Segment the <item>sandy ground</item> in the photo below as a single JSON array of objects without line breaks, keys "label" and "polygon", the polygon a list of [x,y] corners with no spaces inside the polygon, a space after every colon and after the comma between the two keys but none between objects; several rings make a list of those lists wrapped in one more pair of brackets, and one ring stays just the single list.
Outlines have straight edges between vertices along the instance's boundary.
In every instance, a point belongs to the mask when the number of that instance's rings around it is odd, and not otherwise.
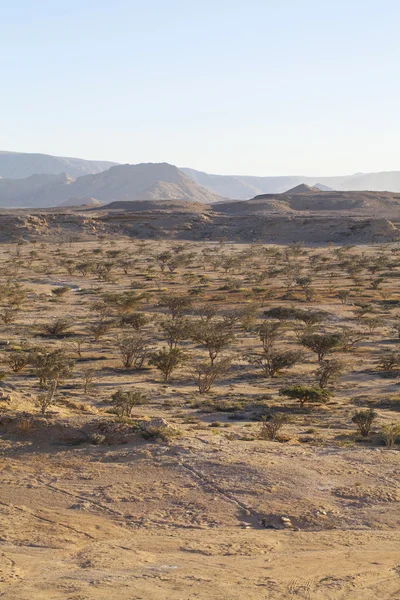
[{"label": "sandy ground", "polygon": [[[171,445],[136,442],[111,449],[50,447],[38,442],[4,450],[1,463],[1,596],[11,600],[46,599],[146,599],[245,598],[367,599],[400,597],[399,477],[400,467],[397,451],[355,449],[330,451],[271,442],[242,442],[240,450],[231,441],[207,434]],[[295,531],[260,528],[260,518],[267,516],[272,524],[282,515],[291,517]]]}]

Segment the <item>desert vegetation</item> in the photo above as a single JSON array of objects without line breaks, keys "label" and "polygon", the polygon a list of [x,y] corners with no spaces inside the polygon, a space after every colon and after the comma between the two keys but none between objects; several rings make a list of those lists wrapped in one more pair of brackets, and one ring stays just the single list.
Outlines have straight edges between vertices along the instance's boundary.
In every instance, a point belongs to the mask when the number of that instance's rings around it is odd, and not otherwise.
[{"label": "desert vegetation", "polygon": [[[395,518],[400,429],[400,340],[399,249],[398,245],[307,247],[298,243],[285,246],[215,242],[150,241],[107,235],[88,242],[71,237],[52,244],[26,240],[0,246],[0,312],[1,316],[0,441],[3,459],[18,467],[40,455],[40,474],[32,475],[37,486],[52,486],[83,501],[83,512],[115,511],[128,527],[139,529],[231,526],[312,531],[357,528],[388,528]],[[51,483],[56,462],[76,462],[73,475],[68,467]],[[385,498],[385,513],[378,509]],[[68,477],[77,478],[71,488]]]},{"label": "desert vegetation", "polygon": [[[400,248],[395,244],[359,248],[354,246],[307,248],[299,243],[283,246],[216,243],[162,242],[161,247],[142,240],[122,240],[106,237],[97,243],[68,240],[53,244],[22,241],[3,246],[1,257],[3,279],[0,292],[3,326],[2,415],[35,415],[35,405],[42,414],[64,415],[65,403],[81,405],[80,412],[103,419],[130,419],[132,427],[152,413],[176,421],[176,412],[211,414],[222,411],[232,422],[246,420],[256,440],[256,425],[251,423],[271,419],[282,411],[291,417],[286,429],[297,440],[303,423],[311,419],[317,430],[330,422],[330,436],[316,435],[309,443],[335,445],[365,443],[395,447],[397,426],[397,379],[400,364],[399,337],[400,303],[396,284],[400,275]],[[139,398],[146,393],[146,409],[137,401],[123,409],[122,397]]]}]

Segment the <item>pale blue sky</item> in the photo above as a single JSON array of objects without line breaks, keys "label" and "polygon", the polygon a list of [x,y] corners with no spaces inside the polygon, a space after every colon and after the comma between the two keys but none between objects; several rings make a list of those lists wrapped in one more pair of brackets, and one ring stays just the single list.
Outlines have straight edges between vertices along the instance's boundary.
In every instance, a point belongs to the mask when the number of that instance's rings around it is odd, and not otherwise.
[{"label": "pale blue sky", "polygon": [[263,175],[303,174],[308,175],[344,174],[359,171],[400,170],[400,43],[399,39],[400,7],[399,0],[202,0],[198,2],[178,0],[137,0],[63,0],[0,0],[0,36],[1,110],[0,149],[44,153],[136,163],[165,161],[210,172]]}]

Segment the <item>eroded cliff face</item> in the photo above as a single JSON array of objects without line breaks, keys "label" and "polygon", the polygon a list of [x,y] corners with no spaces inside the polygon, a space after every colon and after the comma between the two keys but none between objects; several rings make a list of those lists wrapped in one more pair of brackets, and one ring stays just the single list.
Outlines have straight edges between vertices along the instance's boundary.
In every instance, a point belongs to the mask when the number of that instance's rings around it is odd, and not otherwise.
[{"label": "eroded cliff face", "polygon": [[51,241],[75,238],[84,240],[107,234],[153,239],[160,238],[172,238],[192,240],[218,240],[222,238],[241,242],[288,243],[298,241],[313,244],[333,243],[340,244],[355,243],[362,244],[392,242],[400,240],[400,223],[383,218],[342,217],[275,215],[226,215],[211,210],[191,212],[179,210],[154,210],[133,212],[117,211],[38,211],[33,213],[26,210],[0,213],[0,242],[13,242],[19,239]]}]

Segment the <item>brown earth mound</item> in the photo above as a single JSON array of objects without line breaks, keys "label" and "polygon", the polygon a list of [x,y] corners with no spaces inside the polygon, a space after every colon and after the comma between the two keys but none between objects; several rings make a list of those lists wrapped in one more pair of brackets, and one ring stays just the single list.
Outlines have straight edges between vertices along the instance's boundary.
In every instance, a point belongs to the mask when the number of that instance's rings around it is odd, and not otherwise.
[{"label": "brown earth mound", "polygon": [[312,187],[305,184],[301,184],[287,191],[286,194],[302,194],[307,193],[305,194],[314,193],[319,193],[321,190],[315,187]]},{"label": "brown earth mound", "polygon": [[172,212],[177,211],[200,213],[202,213],[210,210],[210,207],[200,202],[192,202],[176,199],[163,199],[161,200],[146,200],[124,201],[113,202],[102,207],[102,210],[107,211],[139,212],[160,211],[159,210]]},{"label": "brown earth mound", "polygon": [[[355,215],[361,214],[372,216],[395,215],[400,215],[400,195],[387,192],[340,192],[336,191],[324,192],[315,188],[310,192],[288,192],[284,194],[274,195],[269,194],[257,196],[251,200],[242,203],[246,206],[240,208],[241,212],[268,212],[276,202],[285,203],[290,209],[300,212],[316,212],[341,211],[346,212],[350,211]],[[223,203],[218,205],[221,211],[228,212],[235,209],[235,203]]]},{"label": "brown earth mound", "polygon": [[105,234],[153,239],[218,240],[222,238],[244,242],[289,243],[296,241],[313,244],[334,243],[357,243],[361,244],[391,242],[400,240],[400,197],[389,193],[355,192],[314,192],[310,194],[293,194],[269,195],[242,202],[220,202],[213,205],[179,199],[119,201],[97,208],[59,208],[36,210],[17,210],[0,212],[1,241],[12,241],[20,238],[29,239],[41,237],[50,240],[75,237],[86,239]]}]

